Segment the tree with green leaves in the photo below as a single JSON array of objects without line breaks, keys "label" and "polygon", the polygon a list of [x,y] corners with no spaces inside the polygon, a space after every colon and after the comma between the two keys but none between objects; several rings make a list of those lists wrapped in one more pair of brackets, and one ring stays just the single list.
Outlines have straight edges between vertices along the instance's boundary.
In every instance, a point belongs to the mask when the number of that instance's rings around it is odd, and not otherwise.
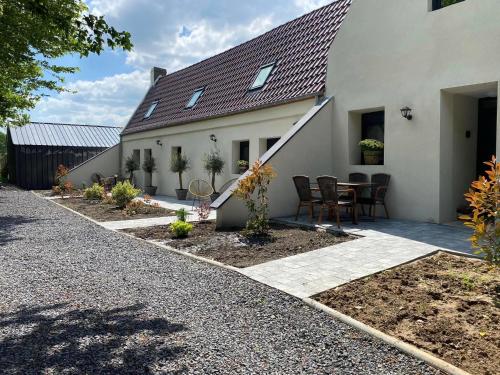
[{"label": "tree with green leaves", "polygon": [[100,54],[105,48],[131,50],[132,46],[130,35],[127,31],[118,31],[107,23],[103,17],[91,14],[83,0],[0,0],[0,126],[24,124],[28,121],[27,111],[35,107],[37,102],[50,91],[61,92],[67,90],[61,85],[64,81],[64,74],[75,73],[78,69],[74,67],[62,66],[54,63],[54,59],[70,54],[78,54],[81,58],[93,54]]}]

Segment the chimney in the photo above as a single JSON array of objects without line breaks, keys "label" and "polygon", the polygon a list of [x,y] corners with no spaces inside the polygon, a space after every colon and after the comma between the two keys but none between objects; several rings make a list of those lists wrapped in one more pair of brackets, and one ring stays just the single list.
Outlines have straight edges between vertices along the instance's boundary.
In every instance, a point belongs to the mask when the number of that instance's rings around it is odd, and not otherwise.
[{"label": "chimney", "polygon": [[157,67],[153,67],[151,70],[150,77],[150,86],[154,86],[155,83],[158,78],[162,76],[166,76],[167,74],[167,73],[166,69]]}]

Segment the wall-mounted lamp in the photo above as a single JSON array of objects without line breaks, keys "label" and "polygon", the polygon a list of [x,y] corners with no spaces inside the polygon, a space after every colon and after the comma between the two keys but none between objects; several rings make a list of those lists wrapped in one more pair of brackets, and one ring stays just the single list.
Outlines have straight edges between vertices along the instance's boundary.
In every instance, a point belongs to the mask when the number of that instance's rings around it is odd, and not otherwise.
[{"label": "wall-mounted lamp", "polygon": [[413,116],[412,117],[411,111],[412,113],[412,109],[407,106],[401,108],[401,112],[402,116],[408,120],[411,120]]},{"label": "wall-mounted lamp", "polygon": [[161,147],[162,145],[163,147],[163,143],[159,140],[158,141],[157,139],[156,144]]},{"label": "wall-mounted lamp", "polygon": [[215,135],[213,134],[210,135],[210,140],[214,142],[217,142],[217,139]]}]

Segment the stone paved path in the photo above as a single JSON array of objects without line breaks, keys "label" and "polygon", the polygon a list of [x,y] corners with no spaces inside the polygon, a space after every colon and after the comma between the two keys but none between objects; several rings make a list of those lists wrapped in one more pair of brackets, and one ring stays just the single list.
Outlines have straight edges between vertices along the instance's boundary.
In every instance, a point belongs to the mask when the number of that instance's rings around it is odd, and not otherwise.
[{"label": "stone paved path", "polygon": [[62,373],[119,374],[403,374],[437,374],[434,369],[304,304],[297,299],[238,274],[172,253],[153,245],[110,231],[31,193],[0,190],[0,372],[4,374],[58,374]]},{"label": "stone paved path", "polygon": [[[366,276],[413,260],[441,249],[448,249],[467,252],[472,252],[467,238],[471,235],[469,231],[465,229],[440,225],[393,220],[379,220],[375,222],[361,222],[359,226],[344,225],[345,232],[361,236],[361,238],[332,246],[246,268],[240,272],[260,282],[301,298],[308,297],[358,278]],[[291,218],[285,218],[280,221],[291,223],[295,221]],[[305,224],[305,218],[302,218],[302,224]]]}]

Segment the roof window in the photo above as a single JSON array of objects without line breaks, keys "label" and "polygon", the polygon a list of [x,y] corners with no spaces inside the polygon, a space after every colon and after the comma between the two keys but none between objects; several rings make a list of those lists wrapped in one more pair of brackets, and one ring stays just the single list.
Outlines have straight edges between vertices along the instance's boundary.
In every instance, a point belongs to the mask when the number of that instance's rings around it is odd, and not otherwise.
[{"label": "roof window", "polygon": [[205,88],[198,88],[200,89],[196,89],[193,94],[186,106],[186,109],[189,109],[194,107],[198,101],[200,97],[201,97],[205,90]]},{"label": "roof window", "polygon": [[250,90],[253,90],[258,89],[264,86],[268,79],[273,69],[275,64],[271,63],[272,64],[268,64],[261,67],[253,83],[250,88]]},{"label": "roof window", "polygon": [[146,119],[150,117],[155,109],[159,101],[158,100],[154,100],[156,101],[152,102],[150,106],[144,115],[144,119]]}]

